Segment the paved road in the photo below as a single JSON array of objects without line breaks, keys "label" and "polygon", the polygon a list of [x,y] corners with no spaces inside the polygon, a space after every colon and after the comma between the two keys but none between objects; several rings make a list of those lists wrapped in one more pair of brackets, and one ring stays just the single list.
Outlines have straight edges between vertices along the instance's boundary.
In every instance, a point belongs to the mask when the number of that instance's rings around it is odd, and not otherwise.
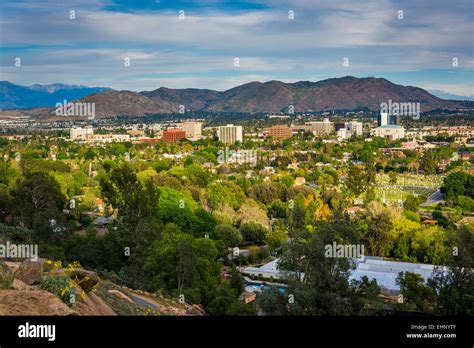
[{"label": "paved road", "polygon": [[441,202],[443,202],[445,194],[441,193],[439,189],[436,191],[430,196],[428,198],[425,202],[421,204],[421,207],[425,207],[429,206],[433,204],[437,204]]},{"label": "paved road", "polygon": [[137,304],[145,308],[151,307],[156,310],[157,308],[158,310],[158,306],[151,301],[140,296],[133,294],[132,297],[133,301]]}]

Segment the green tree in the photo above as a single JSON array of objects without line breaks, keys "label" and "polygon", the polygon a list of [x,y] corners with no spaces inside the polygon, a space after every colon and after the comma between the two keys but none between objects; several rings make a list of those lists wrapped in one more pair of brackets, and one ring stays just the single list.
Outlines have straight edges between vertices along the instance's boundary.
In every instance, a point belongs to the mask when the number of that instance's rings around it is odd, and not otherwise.
[{"label": "green tree", "polygon": [[234,247],[239,245],[242,241],[242,236],[238,229],[233,226],[229,224],[221,224],[216,226],[216,234],[219,239],[223,241],[225,246],[228,247]]},{"label": "green tree", "polygon": [[435,301],[436,295],[435,291],[431,288],[425,285],[423,277],[419,274],[407,272],[401,272],[398,276],[396,280],[397,283],[400,287],[400,291],[403,296],[404,303],[408,305],[414,305],[418,310],[423,311],[427,311],[431,310],[433,305]]},{"label": "green tree", "polygon": [[350,166],[348,171],[346,180],[345,184],[350,193],[354,194],[354,197],[358,197],[366,188],[367,178],[364,172],[360,166]]},{"label": "green tree", "polygon": [[432,150],[427,150],[421,159],[420,164],[420,169],[422,169],[425,175],[431,175],[436,174],[437,166],[437,160],[435,154]]},{"label": "green tree", "polygon": [[460,171],[449,174],[446,178],[444,178],[442,189],[441,187],[442,192],[446,193],[447,198],[455,198],[458,196],[462,195],[474,198],[474,176],[464,172]]},{"label": "green tree", "polygon": [[239,229],[242,236],[245,241],[250,241],[258,243],[262,243],[265,239],[266,236],[268,232],[268,230],[263,226],[262,225],[252,221],[248,221],[241,224]]},{"label": "green tree", "polygon": [[100,185],[102,196],[106,202],[118,211],[118,215],[133,225],[142,219],[154,216],[158,213],[158,202],[160,198],[160,192],[156,187],[151,179],[146,181],[146,183],[141,183],[138,179],[136,172],[129,164],[124,164],[120,166],[113,168],[104,176],[100,180]]},{"label": "green tree", "polygon": [[404,209],[409,211],[416,212],[419,210],[421,203],[425,200],[424,198],[426,197],[415,197],[415,196],[410,194],[410,195],[407,196],[404,202],[403,207]]},{"label": "green tree", "polygon": [[181,232],[175,224],[170,224],[165,227],[160,239],[155,241],[152,245],[147,258],[143,267],[147,276],[147,282],[153,290],[163,289],[176,295],[184,294],[186,302],[196,303],[200,303],[210,292],[215,290],[219,284],[220,276],[219,272],[220,268],[216,261],[217,255],[217,249],[214,242],[210,239],[204,238],[195,238],[188,234]]},{"label": "green tree", "polygon": [[435,270],[434,275],[428,280],[428,284],[438,293],[436,306],[437,312],[443,315],[474,315],[474,224],[468,224],[461,227],[455,236],[453,249],[447,262],[448,267],[445,269],[440,267]]},{"label": "green tree", "polygon": [[16,223],[23,223],[26,227],[35,231],[35,241],[41,241],[48,242],[59,239],[66,233],[66,220],[62,211],[65,206],[66,201],[57,182],[52,177],[45,173],[41,172],[35,172],[26,175],[24,179],[12,190],[12,200],[13,204],[12,209]]},{"label": "green tree", "polygon": [[384,256],[388,247],[390,239],[389,232],[392,228],[393,225],[390,211],[382,205],[384,204],[377,201],[373,201],[368,204],[366,211],[365,219],[368,229],[365,237],[365,241],[368,247],[368,251],[369,255],[378,256]]},{"label": "green tree", "polygon": [[396,172],[392,171],[390,173],[389,171],[388,177],[389,175],[389,180],[390,184],[394,184],[393,185],[397,183],[398,178],[398,174]]},{"label": "green tree", "polygon": [[267,237],[266,242],[266,243],[270,248],[270,249],[274,251],[280,248],[285,245],[288,237],[287,235],[286,226],[280,221],[282,220],[277,220],[274,227],[273,231],[271,231]]},{"label": "green tree", "polygon": [[243,293],[245,289],[245,282],[242,276],[239,271],[235,268],[232,268],[230,274],[229,284],[232,289],[235,289],[236,293],[239,295]]}]

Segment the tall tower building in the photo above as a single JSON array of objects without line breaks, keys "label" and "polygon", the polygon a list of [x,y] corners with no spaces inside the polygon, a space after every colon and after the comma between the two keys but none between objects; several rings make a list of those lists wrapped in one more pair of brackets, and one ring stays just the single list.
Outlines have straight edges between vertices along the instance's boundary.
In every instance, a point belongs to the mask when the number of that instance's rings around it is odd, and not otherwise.
[{"label": "tall tower building", "polygon": [[382,112],[378,115],[378,127],[382,127],[383,126],[388,125],[388,117],[389,119],[388,113]]},{"label": "tall tower building", "polygon": [[232,144],[233,144],[237,141],[243,142],[243,133],[242,126],[226,125],[227,126],[222,126],[218,127],[218,132],[217,132],[219,140],[225,144],[227,145]]}]

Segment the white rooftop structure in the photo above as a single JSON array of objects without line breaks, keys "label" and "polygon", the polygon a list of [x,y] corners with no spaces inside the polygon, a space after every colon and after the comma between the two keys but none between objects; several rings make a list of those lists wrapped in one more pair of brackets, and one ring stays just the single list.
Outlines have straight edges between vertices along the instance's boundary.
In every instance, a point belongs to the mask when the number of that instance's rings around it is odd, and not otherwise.
[{"label": "white rooftop structure", "polygon": [[396,279],[400,272],[407,272],[419,274],[424,278],[425,282],[430,278],[436,266],[436,265],[393,261],[389,261],[379,257],[374,257],[366,256],[360,260],[356,260],[357,266],[355,270],[351,274],[349,278],[351,280],[355,279],[359,280],[366,275],[370,282],[372,279],[376,279],[378,285],[384,290],[388,292],[395,293],[399,292],[399,287],[396,283]]},{"label": "white rooftop structure", "polygon": [[260,267],[247,267],[241,268],[241,272],[245,274],[273,279],[278,279],[282,278],[284,274],[279,270],[278,266],[279,258],[276,259]]},{"label": "white rooftop structure", "polygon": [[[400,272],[407,272],[419,274],[424,278],[425,282],[430,278],[436,266],[428,264],[415,263],[392,261],[385,260],[379,257],[366,256],[360,259],[353,259],[356,263],[356,268],[349,277],[349,280],[359,280],[365,276],[370,280],[375,279],[380,288],[385,292],[395,294],[399,292],[399,287],[396,283],[396,279]],[[245,267],[241,269],[242,273],[272,279],[281,279],[285,274],[278,269],[279,258],[272,261],[260,267]]]}]

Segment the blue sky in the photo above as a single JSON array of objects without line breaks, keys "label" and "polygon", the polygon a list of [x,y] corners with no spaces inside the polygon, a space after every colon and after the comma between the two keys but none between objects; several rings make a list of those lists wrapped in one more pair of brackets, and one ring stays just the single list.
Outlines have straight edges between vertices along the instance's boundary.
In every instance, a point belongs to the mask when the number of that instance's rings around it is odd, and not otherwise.
[{"label": "blue sky", "polygon": [[[68,1],[46,0],[3,0],[0,5],[0,79],[26,85],[37,83],[47,84],[56,82],[142,91],[155,89],[164,86],[172,88],[206,88],[222,90],[247,82],[277,80],[292,82],[300,80],[314,81],[347,75],[384,77],[396,83],[440,90],[459,95],[474,96],[474,2],[470,0],[445,1],[439,0],[291,0],[232,1],[228,0],[141,0],[135,1],[115,0],[76,0]],[[16,57],[21,58],[21,67],[14,66]],[[130,59],[130,66],[124,66],[125,57]],[[70,19],[70,11],[75,11],[76,19]],[[234,66],[234,58],[239,58],[239,67]],[[348,58],[348,66],[343,65],[344,58]],[[179,18],[180,11],[184,11],[184,18]],[[294,19],[290,18],[289,11],[293,11]],[[399,18],[399,11],[403,11],[403,18]]]}]

